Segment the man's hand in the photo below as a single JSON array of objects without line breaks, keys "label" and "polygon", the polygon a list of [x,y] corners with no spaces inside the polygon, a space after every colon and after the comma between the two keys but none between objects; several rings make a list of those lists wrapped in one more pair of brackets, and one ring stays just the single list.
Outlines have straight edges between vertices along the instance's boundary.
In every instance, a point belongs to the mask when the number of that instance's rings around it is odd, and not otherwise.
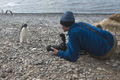
[{"label": "man's hand", "polygon": [[50,48],[53,50],[52,54],[57,55],[58,51],[58,50],[52,47]]}]

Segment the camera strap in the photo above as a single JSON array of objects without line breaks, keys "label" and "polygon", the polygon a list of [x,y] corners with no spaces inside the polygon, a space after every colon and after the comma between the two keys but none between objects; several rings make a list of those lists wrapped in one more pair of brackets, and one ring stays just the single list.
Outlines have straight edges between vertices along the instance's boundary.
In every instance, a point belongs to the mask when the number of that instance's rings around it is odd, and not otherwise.
[{"label": "camera strap", "polygon": [[100,36],[109,43],[109,44],[112,48],[112,43],[107,40],[109,39],[107,39],[96,31],[92,29],[87,25],[82,22],[81,23],[85,26],[89,28],[86,28],[82,26],[79,25],[79,27],[81,27],[91,31],[99,35]]}]

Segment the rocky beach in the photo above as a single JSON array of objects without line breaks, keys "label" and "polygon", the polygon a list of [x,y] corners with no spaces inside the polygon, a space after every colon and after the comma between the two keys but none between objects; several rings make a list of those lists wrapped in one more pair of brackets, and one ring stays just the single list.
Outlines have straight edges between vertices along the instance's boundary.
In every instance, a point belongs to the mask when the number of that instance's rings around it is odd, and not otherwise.
[{"label": "rocky beach", "polygon": [[[12,15],[8,14],[0,14],[0,80],[120,80],[120,46],[117,47],[117,50],[114,56],[107,60],[98,60],[93,58],[88,55],[80,55],[78,60],[76,61],[78,62],[70,62],[60,58],[51,54],[51,52],[47,52],[46,47],[47,45],[51,45],[58,44],[61,42],[61,38],[59,37],[59,33],[63,32],[63,31],[60,27],[59,21],[62,14],[46,14],[34,14],[17,14],[17,13]],[[107,14],[75,14],[76,22],[82,21],[85,22],[92,24],[98,21],[108,18],[110,16]],[[28,32],[29,30],[28,37],[28,42],[26,43],[21,44],[19,39],[20,35],[20,30],[21,26],[26,23],[27,25],[28,23]]]}]

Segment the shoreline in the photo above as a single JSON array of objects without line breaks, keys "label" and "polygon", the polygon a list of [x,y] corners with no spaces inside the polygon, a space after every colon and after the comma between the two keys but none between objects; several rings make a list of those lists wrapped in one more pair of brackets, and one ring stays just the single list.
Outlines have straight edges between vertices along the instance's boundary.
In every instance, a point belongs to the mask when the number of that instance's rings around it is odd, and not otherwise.
[{"label": "shoreline", "polygon": [[[42,15],[62,15],[64,13],[60,12],[62,13],[13,13],[13,15],[39,15],[37,16]],[[102,15],[100,16],[105,15],[111,15],[116,13],[75,13],[73,14],[78,16],[79,15],[100,15],[98,16]],[[5,13],[0,13],[0,15],[6,15],[10,15],[9,11],[7,14]],[[12,15],[11,14],[11,16],[12,16]]]},{"label": "shoreline", "polygon": [[[60,23],[59,24],[60,16],[61,18],[62,14],[50,14],[46,13],[48,14],[45,14],[41,13],[43,14],[38,13],[37,15],[37,13],[33,14],[35,13],[31,14],[32,13],[26,14],[27,13],[23,14],[25,13],[20,14],[18,13],[14,14],[13,12],[13,15],[7,14],[0,14],[0,18],[1,20],[0,25],[5,24],[3,25],[10,24],[15,24],[13,23],[17,24],[16,23],[22,24],[27,23],[31,25],[36,24],[34,25],[38,24],[36,25],[41,24],[45,25],[43,24],[53,25],[59,25]],[[106,15],[100,14],[99,15],[97,14],[93,15],[95,14],[76,14],[74,15],[76,19],[76,22],[86,22],[90,24],[92,24],[96,22],[104,19],[109,17],[109,16],[107,13]],[[32,22],[34,23],[31,23]]]},{"label": "shoreline", "polygon": [[[82,12],[78,13],[80,12],[74,12],[73,10],[74,14],[78,14],[87,15],[85,14],[90,15],[111,15],[116,13],[118,12],[104,12],[106,13],[100,12]],[[26,12],[20,13],[21,12],[16,13],[18,12],[14,12],[11,10],[5,10],[9,12],[10,11],[14,14],[63,14],[65,12],[39,12],[41,13],[37,12],[25,13]],[[2,10],[0,14],[6,13],[1,9]]]}]

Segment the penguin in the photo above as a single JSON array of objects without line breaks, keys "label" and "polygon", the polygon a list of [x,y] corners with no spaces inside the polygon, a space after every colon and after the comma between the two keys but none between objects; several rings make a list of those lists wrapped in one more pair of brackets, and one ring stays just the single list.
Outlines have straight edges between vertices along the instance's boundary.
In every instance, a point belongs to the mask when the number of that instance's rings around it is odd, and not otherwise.
[{"label": "penguin", "polygon": [[10,10],[6,10],[6,13],[4,14],[8,14],[8,11],[12,16],[13,14],[11,10]]},{"label": "penguin", "polygon": [[23,24],[25,25],[22,25],[20,32],[20,41],[21,43],[26,42],[27,42],[27,37],[28,33],[27,24]]},{"label": "penguin", "polygon": [[4,10],[1,9],[1,14],[4,14]]}]

